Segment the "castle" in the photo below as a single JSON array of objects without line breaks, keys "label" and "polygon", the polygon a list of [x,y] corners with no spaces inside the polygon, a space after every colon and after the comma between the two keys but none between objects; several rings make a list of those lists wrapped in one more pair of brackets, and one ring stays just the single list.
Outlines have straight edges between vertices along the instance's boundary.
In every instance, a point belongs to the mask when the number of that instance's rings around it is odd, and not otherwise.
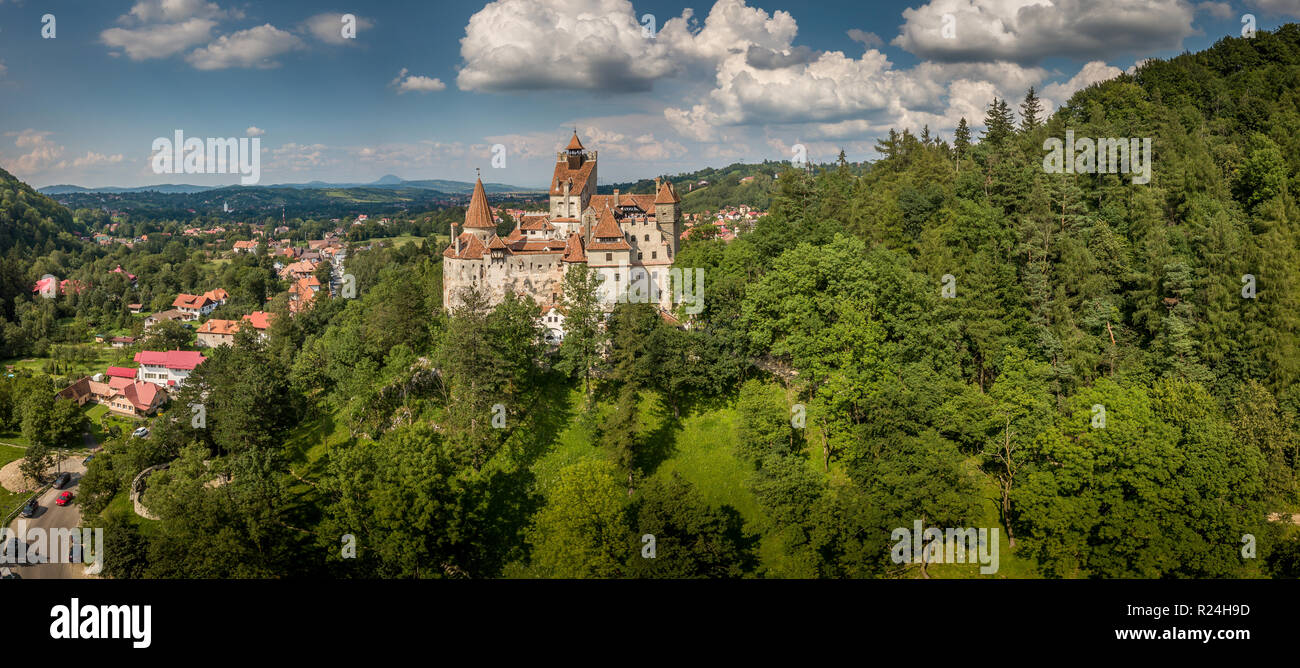
[{"label": "castle", "polygon": [[671,310],[669,271],[677,254],[681,228],[680,199],[671,183],[656,179],[656,194],[597,194],[597,151],[585,149],[575,132],[566,149],[558,152],[549,191],[549,212],[523,215],[506,238],[499,237],[481,180],[476,181],[460,234],[452,223],[452,242],[443,254],[443,304],[449,311],[460,302],[462,289],[474,287],[484,292],[492,304],[500,302],[508,292],[531,297],[541,305],[550,338],[561,338],[563,317],[560,308],[564,277],[575,265],[585,265],[603,276],[602,304],[611,311],[615,302],[633,293],[638,281],[650,288],[651,299],[665,310]]}]

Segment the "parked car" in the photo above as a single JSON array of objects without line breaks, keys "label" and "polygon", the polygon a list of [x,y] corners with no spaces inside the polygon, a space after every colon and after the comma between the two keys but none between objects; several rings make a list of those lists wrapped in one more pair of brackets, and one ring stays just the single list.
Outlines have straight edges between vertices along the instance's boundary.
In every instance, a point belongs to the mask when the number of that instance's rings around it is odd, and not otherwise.
[{"label": "parked car", "polygon": [[84,458],[82,462],[83,466],[87,465],[94,459],[94,455],[90,455],[85,458]]},{"label": "parked car", "polygon": [[61,494],[60,494],[56,500],[56,504],[60,506],[65,506],[72,501],[74,497],[71,491],[65,491]]},{"label": "parked car", "polygon": [[59,489],[64,489],[71,482],[71,474],[67,472],[63,472],[56,478],[53,484],[54,488]]},{"label": "parked car", "polygon": [[34,516],[39,507],[39,505],[35,497],[32,497],[23,507],[20,514],[25,518],[30,518]]},{"label": "parked car", "polygon": [[149,433],[149,429],[146,427],[139,427],[133,431],[132,435],[137,438],[142,438],[147,437]]}]

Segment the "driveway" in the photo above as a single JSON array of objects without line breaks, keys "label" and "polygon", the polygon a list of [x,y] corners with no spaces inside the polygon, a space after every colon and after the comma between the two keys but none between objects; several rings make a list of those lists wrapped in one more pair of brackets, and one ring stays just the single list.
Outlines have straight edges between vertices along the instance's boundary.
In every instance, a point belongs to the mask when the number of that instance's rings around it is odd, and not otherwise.
[{"label": "driveway", "polygon": [[[58,506],[55,501],[62,491],[70,490],[77,496],[79,483],[86,470],[79,457],[70,457],[62,461],[62,471],[72,473],[72,479],[65,490],[56,489],[52,487],[44,492],[38,499],[39,508],[34,517],[26,519],[26,528],[41,528],[46,530],[48,536],[50,530],[58,528],[74,529],[80,525],[81,515],[79,500],[75,499],[66,506]],[[84,573],[85,564],[55,563],[21,565],[14,570],[24,579],[78,579],[90,577]],[[17,534],[19,517],[10,524],[10,528]]]}]

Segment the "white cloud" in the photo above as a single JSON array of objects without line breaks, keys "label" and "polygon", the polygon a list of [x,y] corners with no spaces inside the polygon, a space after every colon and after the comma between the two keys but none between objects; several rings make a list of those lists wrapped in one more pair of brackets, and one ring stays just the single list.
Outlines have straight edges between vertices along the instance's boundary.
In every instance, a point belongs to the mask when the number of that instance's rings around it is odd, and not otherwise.
[{"label": "white cloud", "polygon": [[0,160],[8,171],[27,181],[31,181],[33,177],[44,174],[53,174],[65,170],[100,166],[120,163],[125,159],[122,154],[109,155],[88,151],[85,155],[68,160],[63,157],[67,152],[65,147],[51,140],[51,132],[27,129],[22,131],[5,133],[5,137],[15,137],[14,145],[19,151],[15,157],[0,156]]},{"label": "white cloud", "polygon": [[[1192,23],[1195,8],[1186,0],[1052,0],[932,0],[927,5],[902,11],[905,21],[900,34],[891,43],[923,58],[948,62],[1001,60],[1026,64],[1036,63],[1048,57],[1094,57],[1179,48],[1183,39],[1195,33]],[[945,15],[952,15],[953,37],[944,38]]]},{"label": "white cloud", "polygon": [[179,23],[149,25],[136,28],[111,28],[103,31],[100,36],[103,43],[112,48],[121,48],[131,60],[139,61],[148,59],[169,57],[210,39],[212,28],[217,24],[213,21],[205,18],[192,18]]},{"label": "white cloud", "polygon": [[[306,30],[318,40],[329,44],[340,45],[355,43],[356,39],[343,37],[342,30],[343,26],[342,19],[343,13],[320,13],[307,19],[303,25]],[[374,25],[371,20],[354,14],[358,37],[363,30],[371,29]]]},{"label": "white cloud", "polygon": [[265,134],[264,130],[255,126],[251,126],[246,129],[245,134],[248,137],[259,137]]},{"label": "white cloud", "polygon": [[440,79],[417,75],[410,75],[408,68],[402,68],[396,78],[391,81],[389,85],[398,88],[398,94],[403,94],[407,92],[419,92],[424,93],[444,90],[446,86]]},{"label": "white cloud", "polygon": [[1248,0],[1246,4],[1250,7],[1258,9],[1268,13],[1290,16],[1300,17],[1300,0]]},{"label": "white cloud", "polygon": [[1076,92],[1094,84],[1111,79],[1123,73],[1119,68],[1108,65],[1101,61],[1093,61],[1084,65],[1076,75],[1067,81],[1060,83],[1054,83],[1044,87],[1041,92],[1041,96],[1052,101],[1058,107],[1062,105]]},{"label": "white cloud", "polygon": [[554,89],[583,89],[619,92],[648,90],[655,80],[677,70],[664,36],[668,26],[655,38],[645,37],[629,0],[496,0],[471,16],[461,43],[461,56],[465,62],[456,79],[461,90],[496,91]]},{"label": "white cloud", "polygon": [[197,69],[204,70],[226,69],[231,67],[252,68],[270,68],[279,66],[274,58],[287,52],[302,47],[302,42],[297,36],[268,24],[222,36],[204,47],[197,49],[186,56],[186,61]]},{"label": "white cloud", "polygon": [[78,168],[92,166],[108,164],[116,164],[124,161],[124,156],[120,154],[107,155],[88,151],[84,156],[75,159],[70,163],[72,167]]},{"label": "white cloud", "polygon": [[142,23],[165,22],[176,22],[196,17],[209,19],[242,18],[242,12],[227,12],[214,3],[201,0],[141,0],[133,6],[128,15],[121,17],[119,21],[125,23],[133,21]]}]

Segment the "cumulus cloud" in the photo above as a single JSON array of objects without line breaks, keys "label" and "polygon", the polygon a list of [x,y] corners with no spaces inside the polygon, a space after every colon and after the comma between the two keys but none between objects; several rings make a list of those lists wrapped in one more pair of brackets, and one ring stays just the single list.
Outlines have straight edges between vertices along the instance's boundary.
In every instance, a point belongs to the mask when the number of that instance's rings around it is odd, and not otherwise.
[{"label": "cumulus cloud", "polygon": [[290,33],[268,24],[222,36],[204,47],[197,49],[186,56],[186,61],[199,70],[214,70],[234,67],[247,68],[272,68],[280,65],[274,59],[278,56],[303,46],[302,40]]},{"label": "cumulus cloud", "polygon": [[[1055,0],[1049,3],[1042,0],[932,0],[927,5],[903,10],[904,23],[900,34],[891,43],[923,58],[947,62],[1000,60],[1032,65],[1048,57],[1070,57],[1087,58],[1127,53],[1179,48],[1183,39],[1195,33],[1192,23],[1195,8],[1186,0],[1149,0],[1142,2],[1127,0]],[[945,22],[952,26],[951,37],[945,37]]]},{"label": "cumulus cloud", "polygon": [[264,130],[255,126],[250,126],[245,130],[245,135],[249,137],[259,137],[265,134]]},{"label": "cumulus cloud", "polygon": [[419,92],[423,93],[440,91],[446,88],[445,84],[439,79],[430,77],[410,74],[408,68],[402,68],[396,78],[391,81],[389,85],[398,89],[398,94],[403,94],[407,92]]},{"label": "cumulus cloud", "polygon": [[93,167],[120,163],[125,159],[122,154],[105,154],[88,151],[83,155],[70,160],[63,157],[67,152],[66,148],[50,139],[52,132],[27,129],[22,131],[5,133],[5,137],[14,137],[14,145],[18,150],[18,154],[12,157],[5,155],[0,157],[8,170],[23,179],[28,180],[35,176],[69,169]]},{"label": "cumulus cloud", "polygon": [[759,69],[776,69],[806,64],[817,60],[819,53],[805,46],[797,46],[781,51],[751,44],[746,51],[746,62],[749,66]]},{"label": "cumulus cloud", "polygon": [[222,9],[215,3],[202,0],[141,0],[131,7],[130,13],[119,18],[119,22],[127,23],[133,21],[141,23],[170,22],[177,22],[196,17],[210,19],[239,18],[243,16],[242,12],[236,11],[230,12]]},{"label": "cumulus cloud", "polygon": [[[306,31],[318,40],[329,44],[340,45],[355,43],[356,39],[344,38],[342,31],[343,25],[342,21],[343,13],[322,13],[308,18],[303,25]],[[356,22],[357,34],[364,30],[372,28],[374,24],[370,19],[354,15]]]},{"label": "cumulus cloud", "polygon": [[[100,36],[103,43],[112,48],[121,49],[133,61],[169,57],[210,39],[212,30],[217,23],[213,20],[196,17],[177,23],[147,25],[136,28],[111,28],[103,31]],[[120,52],[111,52],[118,56]]]},{"label": "cumulus cloud", "polygon": [[[714,89],[690,107],[671,106],[664,110],[665,118],[678,133],[697,141],[721,141],[726,127],[755,125],[793,125],[808,138],[843,138],[881,132],[891,127],[952,127],[962,115],[975,122],[983,118],[983,107],[995,96],[1017,96],[1047,78],[1045,69],[1004,62],[950,63],[923,62],[910,69],[898,70],[880,50],[868,48],[856,59],[839,51],[811,53],[776,68],[752,56],[756,53],[793,54],[801,51],[790,44],[797,29],[781,11],[770,15],[744,5],[738,0],[720,0],[705,20],[703,28],[678,39],[695,41],[696,52],[705,52],[717,43],[709,35],[727,35],[732,49],[712,52],[718,58]],[[865,34],[856,34],[859,42],[872,42]]]},{"label": "cumulus cloud", "polygon": [[1267,13],[1290,16],[1300,17],[1300,0],[1248,0],[1246,4],[1249,7],[1257,9]]},{"label": "cumulus cloud", "polygon": [[629,0],[496,0],[471,16],[460,48],[464,64],[457,77],[458,88],[480,92],[551,89],[581,89],[617,92],[648,90],[657,78],[672,74],[678,68],[662,35],[647,39]]},{"label": "cumulus cloud", "polygon": [[1108,65],[1101,61],[1093,61],[1084,65],[1076,75],[1064,82],[1050,84],[1042,89],[1041,96],[1050,100],[1058,107],[1062,105],[1076,92],[1094,84],[1114,78],[1123,73],[1119,68]]}]

